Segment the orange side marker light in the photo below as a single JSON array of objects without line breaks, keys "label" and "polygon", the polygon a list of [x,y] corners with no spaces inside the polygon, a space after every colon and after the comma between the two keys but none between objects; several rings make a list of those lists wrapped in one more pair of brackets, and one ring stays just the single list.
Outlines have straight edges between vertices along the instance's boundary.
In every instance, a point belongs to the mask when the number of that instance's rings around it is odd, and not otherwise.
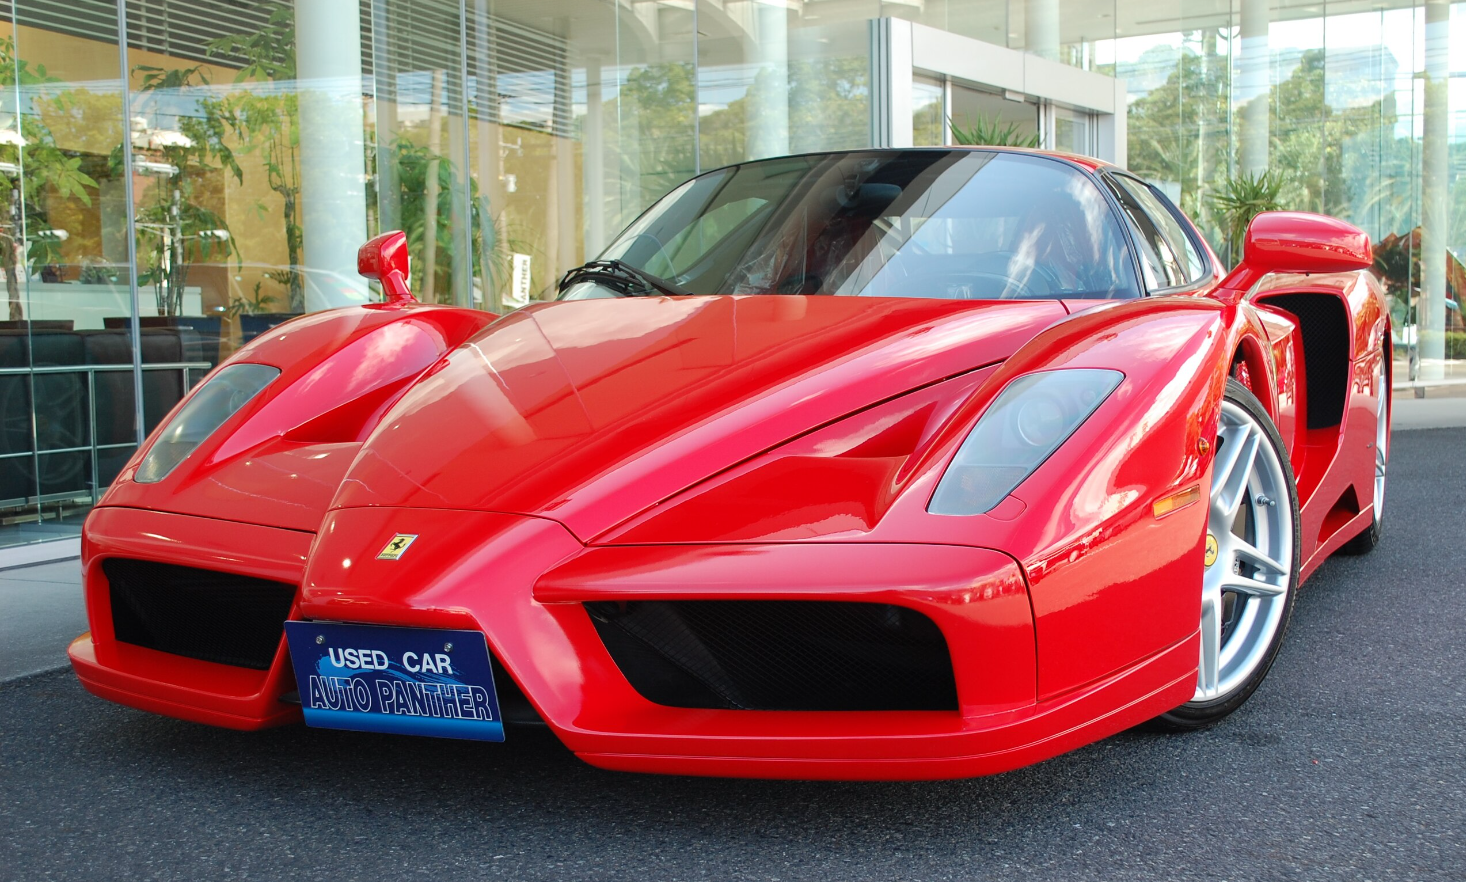
[{"label": "orange side marker light", "polygon": [[1198,483],[1157,500],[1153,505],[1153,510],[1156,518],[1164,517],[1199,501],[1201,497],[1201,490]]}]

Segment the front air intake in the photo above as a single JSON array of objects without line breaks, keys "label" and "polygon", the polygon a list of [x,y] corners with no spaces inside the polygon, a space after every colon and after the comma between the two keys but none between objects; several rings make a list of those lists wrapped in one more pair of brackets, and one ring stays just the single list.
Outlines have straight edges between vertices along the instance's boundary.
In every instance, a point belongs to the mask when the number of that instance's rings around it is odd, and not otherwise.
[{"label": "front air intake", "polygon": [[608,652],[635,690],[652,702],[673,707],[817,711],[888,710],[957,710],[957,698],[950,656],[942,632],[928,617],[911,609],[887,604],[822,601],[598,601],[584,604]]},{"label": "front air intake", "polygon": [[102,562],[102,570],[108,580],[114,632],[118,641],[190,658],[259,670],[269,669],[279,647],[296,590],[294,585],[210,570],[115,557]]}]

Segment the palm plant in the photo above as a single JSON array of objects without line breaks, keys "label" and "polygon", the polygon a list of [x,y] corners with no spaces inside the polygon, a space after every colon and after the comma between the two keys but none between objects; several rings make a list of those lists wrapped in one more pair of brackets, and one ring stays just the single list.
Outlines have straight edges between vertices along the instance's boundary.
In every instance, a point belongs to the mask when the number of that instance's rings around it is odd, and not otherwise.
[{"label": "palm plant", "polygon": [[1212,195],[1211,202],[1214,209],[1220,215],[1230,259],[1235,262],[1240,256],[1247,229],[1254,217],[1263,212],[1284,209],[1282,198],[1288,182],[1285,176],[1269,169],[1259,173],[1244,172],[1224,180],[1219,192]]},{"label": "palm plant", "polygon": [[256,315],[271,312],[276,308],[277,298],[267,292],[262,291],[262,285],[261,281],[255,281],[251,296],[235,295],[226,311],[232,318],[241,315]]},{"label": "palm plant", "polygon": [[1005,125],[998,116],[987,117],[980,115],[965,127],[948,116],[948,122],[954,143],[966,146],[1011,146],[1033,148],[1040,146],[1041,140],[1038,134],[1024,135],[1016,122],[1010,122]]}]

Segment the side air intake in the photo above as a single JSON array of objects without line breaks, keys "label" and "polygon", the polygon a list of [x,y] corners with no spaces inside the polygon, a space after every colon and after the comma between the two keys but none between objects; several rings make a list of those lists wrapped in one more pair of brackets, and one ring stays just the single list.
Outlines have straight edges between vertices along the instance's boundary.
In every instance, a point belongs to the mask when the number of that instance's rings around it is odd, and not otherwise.
[{"label": "side air intake", "polygon": [[296,590],[295,585],[203,569],[123,558],[103,560],[102,568],[109,584],[114,632],[119,641],[190,658],[260,670],[269,669],[283,637],[283,624],[291,609]]},{"label": "side air intake", "polygon": [[942,632],[928,617],[914,610],[892,605],[854,602],[752,601],[598,601],[584,604],[609,653],[633,687],[651,702],[675,707],[818,711],[888,710],[957,710],[957,698],[950,656]]}]

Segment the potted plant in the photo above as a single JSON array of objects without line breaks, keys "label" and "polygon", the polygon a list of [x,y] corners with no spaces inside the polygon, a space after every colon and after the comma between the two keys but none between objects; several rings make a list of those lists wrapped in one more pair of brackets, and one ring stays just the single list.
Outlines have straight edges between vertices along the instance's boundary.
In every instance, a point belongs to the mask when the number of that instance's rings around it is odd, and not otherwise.
[{"label": "potted plant", "polygon": [[229,312],[240,332],[240,344],[245,344],[279,324],[303,314],[296,312],[283,312],[273,311],[272,307],[277,303],[278,298],[261,291],[262,283],[257,281],[253,288],[252,297],[236,296],[231,304]]},{"label": "potted plant", "polygon": [[1040,147],[1041,141],[1039,134],[1026,135],[1022,133],[1018,124],[1014,121],[1004,125],[998,116],[987,117],[980,115],[965,127],[948,116],[948,124],[955,144],[967,146],[1012,146],[1030,148]]},{"label": "potted plant", "polygon": [[1266,170],[1260,173],[1242,173],[1225,179],[1219,192],[1211,197],[1212,206],[1221,216],[1229,260],[1234,263],[1240,258],[1247,228],[1259,212],[1283,210],[1282,194],[1288,182],[1284,176],[1271,170]]}]

